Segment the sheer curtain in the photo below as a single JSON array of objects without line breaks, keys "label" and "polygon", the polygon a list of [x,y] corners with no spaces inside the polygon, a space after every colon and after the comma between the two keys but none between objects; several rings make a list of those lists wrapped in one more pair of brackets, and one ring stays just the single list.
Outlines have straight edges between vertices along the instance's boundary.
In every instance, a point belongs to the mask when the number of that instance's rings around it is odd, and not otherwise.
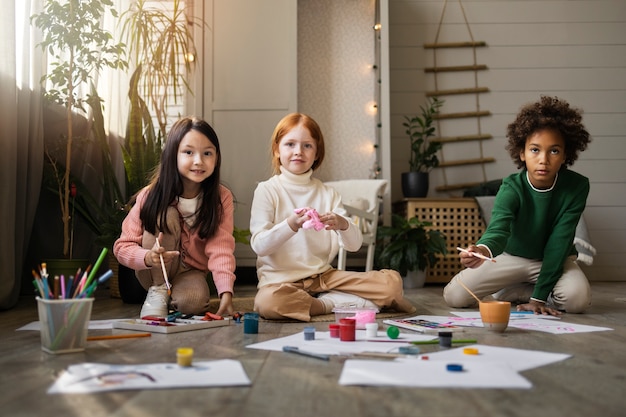
[{"label": "sheer curtain", "polygon": [[[24,0],[12,2],[3,2],[3,11],[0,16],[0,222],[0,310],[10,309],[17,303],[19,295],[28,293],[33,289],[21,287],[29,284],[29,280],[21,278],[28,275],[28,265],[24,266],[39,201],[44,158],[44,136],[40,81],[45,69],[45,60],[38,44],[41,40],[38,30],[30,25],[30,16],[43,10],[44,0]],[[111,135],[111,146],[119,168],[120,175],[123,175],[123,165],[116,139],[124,134],[128,102],[126,95],[127,85],[126,75],[118,72],[103,72],[98,77],[98,90],[104,101],[105,127]],[[128,8],[129,0],[115,0],[115,8],[120,14]],[[109,17],[103,23],[112,33],[117,30],[117,21]],[[97,153],[92,150],[87,152],[86,159],[97,157]],[[93,171],[85,171],[82,175],[93,177]]]},{"label": "sheer curtain", "polygon": [[5,2],[0,19],[0,104],[0,231],[0,309],[7,309],[13,307],[17,301],[21,286],[22,264],[28,245],[28,241],[37,205],[43,164],[43,135],[39,97],[38,81],[41,75],[41,59],[35,48],[38,40],[29,24],[28,16],[39,10],[41,0],[27,0],[20,2]]}]

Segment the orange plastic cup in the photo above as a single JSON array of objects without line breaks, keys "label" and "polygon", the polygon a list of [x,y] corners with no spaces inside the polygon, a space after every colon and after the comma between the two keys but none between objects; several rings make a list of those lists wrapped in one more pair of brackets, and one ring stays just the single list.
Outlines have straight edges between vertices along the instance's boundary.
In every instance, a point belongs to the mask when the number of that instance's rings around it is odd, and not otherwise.
[{"label": "orange plastic cup", "polygon": [[479,308],[481,317],[484,327],[488,330],[496,332],[504,332],[508,325],[511,309],[511,303],[507,301],[481,301],[479,304]]}]

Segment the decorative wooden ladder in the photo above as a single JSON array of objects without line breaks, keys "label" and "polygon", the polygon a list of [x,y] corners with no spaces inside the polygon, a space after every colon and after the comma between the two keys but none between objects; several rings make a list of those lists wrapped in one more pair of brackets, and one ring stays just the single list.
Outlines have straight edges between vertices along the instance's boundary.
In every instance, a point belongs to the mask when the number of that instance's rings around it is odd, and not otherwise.
[{"label": "decorative wooden ladder", "polygon": [[[453,113],[439,113],[435,117],[437,124],[437,132],[442,132],[442,126],[445,121],[464,118],[476,118],[477,133],[458,136],[445,137],[441,136],[431,139],[442,143],[441,160],[439,167],[443,169],[444,185],[436,187],[436,191],[452,191],[466,189],[487,181],[484,164],[494,162],[495,158],[483,156],[483,141],[492,139],[492,135],[483,133],[481,127],[481,118],[492,115],[490,111],[480,110],[480,94],[489,92],[489,88],[478,86],[478,72],[487,70],[488,66],[477,63],[476,48],[485,47],[486,43],[482,41],[475,41],[468,23],[461,0],[458,0],[471,41],[438,43],[443,19],[445,14],[448,1],[445,0],[434,43],[424,44],[424,48],[433,50],[434,66],[425,68],[425,72],[434,74],[435,90],[426,92],[426,97],[434,97],[475,94],[476,109],[472,111]],[[473,65],[443,66],[437,66],[437,52],[442,49],[449,49],[452,48],[472,48],[473,54]],[[446,144],[462,142],[473,141],[478,142],[480,153],[479,158],[458,160],[445,160],[443,151]],[[467,165],[481,165],[482,171],[482,181],[449,184],[446,173],[446,168],[462,166]],[[468,88],[446,89],[439,89],[438,75],[445,72],[467,72],[474,71],[474,85]]]}]

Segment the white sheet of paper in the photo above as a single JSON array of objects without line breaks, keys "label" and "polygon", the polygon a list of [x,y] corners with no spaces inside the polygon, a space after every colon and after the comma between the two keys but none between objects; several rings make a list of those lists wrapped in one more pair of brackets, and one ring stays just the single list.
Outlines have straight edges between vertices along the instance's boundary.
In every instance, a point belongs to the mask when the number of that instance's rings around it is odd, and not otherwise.
[{"label": "white sheet of paper", "polygon": [[379,331],[376,339],[367,339],[365,330],[357,330],[356,333],[355,341],[351,342],[342,341],[338,338],[330,338],[330,332],[315,331],[315,340],[308,341],[304,339],[304,333],[301,332],[288,336],[248,345],[245,347],[265,350],[282,351],[283,346],[295,346],[303,350],[316,353],[335,355],[345,353],[378,352],[397,352],[400,346],[407,346],[409,341],[423,341],[436,339],[437,336],[429,335],[401,333],[399,339],[389,339],[384,331]]},{"label": "white sheet of paper", "polygon": [[[94,330],[97,329],[113,329],[113,322],[123,320],[129,320],[127,319],[108,319],[106,320],[92,320],[89,322],[88,329]],[[18,331],[27,330],[40,331],[41,327],[41,323],[38,321],[34,321],[15,330]]]},{"label": "white sheet of paper", "polygon": [[[434,360],[452,362],[493,362],[504,363],[514,370],[519,372],[546,365],[567,359],[572,355],[566,354],[502,347],[475,344],[470,346],[465,346],[436,352],[428,353],[429,360]],[[478,355],[469,355],[463,353],[463,349],[468,347],[477,348],[479,353]],[[407,359],[402,358],[396,360],[407,361]]]},{"label": "white sheet of paper", "polygon": [[503,388],[510,389],[514,388],[525,389],[531,388],[532,384],[505,363],[493,362],[459,361],[453,363],[463,365],[463,371],[459,372],[448,371],[446,367],[451,361],[409,359],[401,361],[357,360],[346,360],[339,381],[339,385],[395,386],[401,387],[446,388]]},{"label": "white sheet of paper", "polygon": [[[566,322],[559,317],[528,314],[515,314],[513,313],[509,322],[509,327],[519,328],[519,329],[540,331],[555,334],[566,334],[613,330],[612,328],[585,325],[570,323]],[[458,316],[462,322],[458,325],[467,325],[462,323],[476,327],[482,327],[482,323],[479,312],[456,312],[450,312]]]},{"label": "white sheet of paper", "polygon": [[519,320],[508,324],[512,327],[527,330],[533,330],[556,334],[564,334],[581,333],[613,330],[612,328],[568,323],[561,320],[557,321],[537,318],[532,319]]},{"label": "white sheet of paper", "polygon": [[48,390],[48,394],[67,393],[87,393],[122,390],[175,388],[194,387],[249,386],[251,383],[240,362],[235,360],[219,360],[215,361],[196,362],[190,367],[182,367],[174,363],[119,365],[88,363],[72,365],[62,374]]}]

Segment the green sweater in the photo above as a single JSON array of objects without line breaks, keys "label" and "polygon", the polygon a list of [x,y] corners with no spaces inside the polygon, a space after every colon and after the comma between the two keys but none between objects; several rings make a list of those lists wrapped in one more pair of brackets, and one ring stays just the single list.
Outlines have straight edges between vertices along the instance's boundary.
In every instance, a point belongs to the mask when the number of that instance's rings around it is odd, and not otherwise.
[{"label": "green sweater", "polygon": [[556,183],[551,190],[539,191],[532,188],[527,179],[527,173],[525,169],[504,179],[495,199],[491,220],[487,229],[477,243],[485,245],[491,250],[493,257],[505,252],[512,255],[532,259],[542,260],[542,265],[532,297],[545,301],[562,274],[564,263],[568,256],[577,253],[573,244],[577,224],[584,210],[590,186],[588,178],[564,168],[559,173]]}]

